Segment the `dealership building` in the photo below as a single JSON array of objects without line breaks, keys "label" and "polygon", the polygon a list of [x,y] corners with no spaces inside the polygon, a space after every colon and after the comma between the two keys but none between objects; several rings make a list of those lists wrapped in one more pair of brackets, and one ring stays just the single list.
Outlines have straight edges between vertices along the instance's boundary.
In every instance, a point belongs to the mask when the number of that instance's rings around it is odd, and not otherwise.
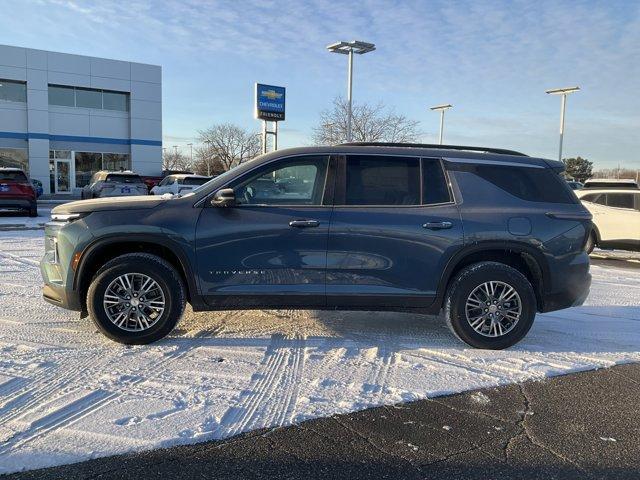
[{"label": "dealership building", "polygon": [[161,67],[159,66],[0,45],[0,166],[17,166],[23,168],[31,178],[42,182],[45,194],[76,195],[96,171],[130,169],[143,175],[160,175],[162,168],[162,130]]}]

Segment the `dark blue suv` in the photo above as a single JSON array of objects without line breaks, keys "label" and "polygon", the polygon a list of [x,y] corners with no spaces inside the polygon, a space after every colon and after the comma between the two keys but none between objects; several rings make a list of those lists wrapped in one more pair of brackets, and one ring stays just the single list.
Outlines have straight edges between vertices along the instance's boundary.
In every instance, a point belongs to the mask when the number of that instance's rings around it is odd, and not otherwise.
[{"label": "dark blue suv", "polygon": [[55,208],[46,229],[46,252],[41,264],[46,301],[88,314],[106,336],[121,343],[144,344],[162,338],[175,327],[188,301],[195,311],[235,309],[278,308],[405,311],[444,315],[453,332],[466,343],[479,348],[501,349],[517,343],[529,330],[536,314],[582,304],[590,287],[589,260],[584,248],[591,229],[591,217],[559,175],[564,167],[559,162],[530,157],[508,150],[470,147],[368,143],[280,150],[257,158],[235,168],[182,197],[123,197],[72,202]]}]

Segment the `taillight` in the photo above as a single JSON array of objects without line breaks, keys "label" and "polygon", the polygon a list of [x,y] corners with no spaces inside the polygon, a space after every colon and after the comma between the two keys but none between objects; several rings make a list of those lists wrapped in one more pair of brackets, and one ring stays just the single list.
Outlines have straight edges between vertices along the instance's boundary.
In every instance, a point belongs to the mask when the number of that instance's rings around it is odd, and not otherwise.
[{"label": "taillight", "polygon": [[27,194],[35,196],[35,191],[30,183],[18,183],[16,185],[21,192]]}]

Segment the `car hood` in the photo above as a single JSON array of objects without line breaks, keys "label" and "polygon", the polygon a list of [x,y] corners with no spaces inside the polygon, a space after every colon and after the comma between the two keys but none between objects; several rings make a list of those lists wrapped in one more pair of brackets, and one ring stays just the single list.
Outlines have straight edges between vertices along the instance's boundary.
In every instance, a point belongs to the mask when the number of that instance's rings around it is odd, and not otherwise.
[{"label": "car hood", "polygon": [[126,197],[112,197],[74,201],[57,206],[52,210],[52,214],[86,213],[100,211],[107,211],[129,209],[151,209],[170,199],[163,196],[128,196]]}]

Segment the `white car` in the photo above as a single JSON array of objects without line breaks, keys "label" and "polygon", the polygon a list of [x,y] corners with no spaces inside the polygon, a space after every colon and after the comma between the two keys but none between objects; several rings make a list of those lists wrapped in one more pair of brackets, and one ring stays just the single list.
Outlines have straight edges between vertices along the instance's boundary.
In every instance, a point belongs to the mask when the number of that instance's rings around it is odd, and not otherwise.
[{"label": "white car", "polygon": [[610,248],[640,251],[640,190],[636,186],[620,185],[616,187],[593,187],[574,191],[593,216],[594,228],[587,244],[587,249],[590,254],[594,247]]},{"label": "white car", "polygon": [[194,189],[210,180],[211,177],[197,175],[183,174],[174,174],[166,177],[157,185],[151,189],[150,193],[154,195],[162,195],[168,193],[175,195],[182,195],[190,192]]}]

